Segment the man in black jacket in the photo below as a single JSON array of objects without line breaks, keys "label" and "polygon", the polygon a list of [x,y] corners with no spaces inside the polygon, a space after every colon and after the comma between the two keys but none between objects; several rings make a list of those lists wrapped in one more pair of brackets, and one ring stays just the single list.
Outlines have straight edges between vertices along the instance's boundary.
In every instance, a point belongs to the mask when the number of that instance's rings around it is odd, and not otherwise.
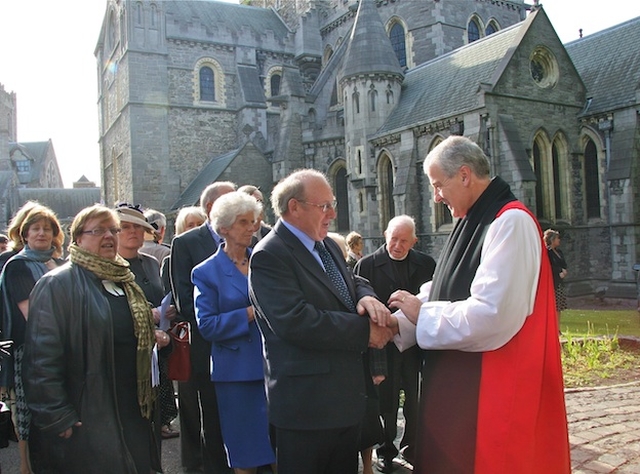
[{"label": "man in black jacket", "polygon": [[[360,259],[354,268],[354,272],[368,280],[379,298],[385,302],[395,290],[404,289],[416,294],[420,286],[432,278],[436,265],[434,259],[427,255],[413,249],[417,240],[414,221],[410,216],[400,215],[390,221],[384,234],[386,243],[373,253]],[[393,468],[392,460],[399,453],[394,443],[397,430],[396,426],[400,389],[404,390],[405,398],[403,410],[405,421],[405,432],[400,444],[404,457],[411,463],[413,457],[418,409],[420,358],[420,352],[417,345],[401,354],[394,344],[388,344],[384,350],[387,356],[388,374],[385,380],[379,385],[381,412],[384,422],[385,442],[377,449],[378,463],[384,472],[391,472]]]},{"label": "man in black jacket", "polygon": [[[174,238],[172,243],[170,259],[170,272],[172,293],[180,319],[188,321],[191,326],[191,362],[192,370],[191,379],[187,382],[179,382],[179,402],[181,437],[181,451],[182,465],[188,469],[197,469],[202,465],[205,473],[222,473],[231,472],[227,465],[219,422],[214,384],[210,379],[210,343],[204,340],[198,330],[198,326],[195,318],[191,272],[194,267],[216,252],[221,238],[215,233],[208,220],[204,224]],[[235,184],[228,182],[217,182],[208,186],[201,195],[200,204],[207,215],[216,199],[222,195],[235,190]]]}]

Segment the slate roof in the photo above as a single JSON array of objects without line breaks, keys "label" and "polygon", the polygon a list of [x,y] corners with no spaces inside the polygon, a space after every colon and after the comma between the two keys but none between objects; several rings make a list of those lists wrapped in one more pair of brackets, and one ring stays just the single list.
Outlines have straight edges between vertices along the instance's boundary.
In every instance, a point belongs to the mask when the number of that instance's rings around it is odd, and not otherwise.
[{"label": "slate roof", "polygon": [[93,188],[21,188],[17,189],[18,202],[24,203],[28,200],[36,201],[48,207],[54,211],[60,221],[69,221],[73,219],[80,210],[100,202],[101,198],[100,192],[100,188]]},{"label": "slate roof", "polygon": [[[245,28],[249,28],[256,37],[262,37],[266,31],[273,31],[275,39],[284,40],[289,33],[287,26],[273,10],[264,8],[258,8],[209,0],[201,1],[181,1],[164,2],[168,21],[176,21],[180,23],[191,23],[195,21],[204,25],[212,25],[221,24],[230,31],[240,31]],[[174,33],[168,36],[175,36]]]},{"label": "slate roof", "polygon": [[258,103],[265,104],[265,97],[264,90],[260,82],[259,75],[256,67],[247,65],[237,65],[238,76],[243,93],[244,99],[246,103]]},{"label": "slate roof", "polygon": [[352,30],[348,41],[349,45],[341,73],[341,79],[361,74],[388,73],[399,75],[403,75],[400,65],[387,35],[376,6],[373,0],[361,0]]},{"label": "slate roof", "polygon": [[172,210],[177,210],[185,206],[191,206],[197,204],[204,189],[210,184],[216,181],[227,167],[238,155],[241,149],[239,148],[213,158],[209,162],[197,175],[177,200],[171,207]]},{"label": "slate roof", "polygon": [[375,135],[381,135],[464,113],[478,107],[478,87],[482,84],[494,85],[494,76],[511,48],[516,46],[523,31],[533,20],[533,13],[524,21],[455,50],[432,60],[407,72],[402,86],[401,99],[386,122]]},{"label": "slate roof", "polygon": [[593,97],[591,103],[583,115],[590,115],[631,106],[638,103],[636,92],[640,83],[640,17],[638,17],[602,31],[568,43],[564,45],[583,81],[587,89],[587,97]]}]

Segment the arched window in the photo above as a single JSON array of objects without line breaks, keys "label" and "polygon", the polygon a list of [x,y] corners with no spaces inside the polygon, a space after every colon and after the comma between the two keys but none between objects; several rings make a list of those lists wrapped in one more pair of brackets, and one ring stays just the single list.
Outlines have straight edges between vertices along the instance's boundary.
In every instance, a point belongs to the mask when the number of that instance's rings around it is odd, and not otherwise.
[{"label": "arched window", "polygon": [[388,104],[394,104],[394,94],[390,84],[387,87],[386,95],[387,103]]},{"label": "arched window", "polygon": [[370,107],[370,111],[375,113],[376,109],[376,103],[378,94],[375,88],[372,83],[369,93]]},{"label": "arched window", "polygon": [[203,66],[199,72],[200,96],[200,101],[206,101],[211,102],[215,101],[215,88],[214,73],[212,68],[208,66]]},{"label": "arched window", "polygon": [[142,5],[141,3],[137,3],[136,8],[136,24],[139,25],[143,25],[143,18]]},{"label": "arched window", "polygon": [[280,95],[281,78],[281,74],[273,74],[270,79],[270,96],[273,97]]},{"label": "arched window", "polygon": [[544,211],[543,186],[542,163],[542,151],[539,142],[536,140],[533,145],[533,166],[536,179],[535,191],[536,211],[536,216],[539,218],[545,218]]},{"label": "arched window", "polygon": [[406,57],[405,31],[403,27],[400,23],[395,23],[390,31],[390,40],[394,51],[397,57],[401,67],[405,68],[407,64]]},{"label": "arched window", "polygon": [[584,170],[585,186],[586,212],[587,218],[601,218],[600,186],[600,182],[598,160],[597,149],[595,143],[589,138],[586,145],[584,153]]},{"label": "arched window", "polygon": [[347,183],[346,168],[342,166],[335,172],[335,183],[334,187],[337,201],[337,214],[336,223],[338,232],[350,232],[349,217],[348,188]]},{"label": "arched window", "polygon": [[116,14],[112,11],[109,18],[108,40],[109,40],[108,44],[108,48],[109,52],[115,47],[116,43],[117,33],[117,29]]},{"label": "arched window", "polygon": [[150,24],[151,29],[156,29],[157,27],[157,7],[154,3],[151,6],[151,13],[150,17],[151,21],[151,26]]},{"label": "arched window", "polygon": [[334,80],[334,83],[331,94],[330,101],[330,107],[336,106],[338,103],[337,83]]},{"label": "arched window", "polygon": [[394,166],[389,156],[385,154],[380,159],[378,163],[378,181],[380,201],[379,207],[380,217],[380,228],[385,229],[388,223],[395,215],[395,207],[393,198],[394,182]]},{"label": "arched window", "polygon": [[552,145],[552,160],[553,182],[553,191],[555,214],[555,219],[561,219],[564,217],[563,212],[563,202],[561,190],[561,172],[560,165],[561,167],[559,152],[557,144],[554,142]]},{"label": "arched window", "polygon": [[[356,89],[352,95],[353,109],[354,114],[360,114],[359,96],[359,93]],[[355,115],[354,115],[354,119],[355,119]]]},{"label": "arched window", "polygon": [[494,21],[489,22],[489,23],[485,29],[485,36],[488,36],[496,32],[498,29]]},{"label": "arched window", "polygon": [[468,32],[467,30],[468,38],[468,42],[470,43],[480,39],[480,29],[478,24],[475,19],[474,21],[473,19],[469,22],[468,27]]}]

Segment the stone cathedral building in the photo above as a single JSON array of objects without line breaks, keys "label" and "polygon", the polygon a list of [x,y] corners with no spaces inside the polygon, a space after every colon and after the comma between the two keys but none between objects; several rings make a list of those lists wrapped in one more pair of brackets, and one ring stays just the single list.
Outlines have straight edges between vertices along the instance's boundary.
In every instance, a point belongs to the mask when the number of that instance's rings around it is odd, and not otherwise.
[{"label": "stone cathedral building", "polygon": [[182,206],[196,204],[203,187],[217,179],[257,185],[268,195],[275,182],[297,168],[312,167],[327,173],[339,202],[335,231],[358,230],[367,240],[368,251],[378,244],[389,218],[404,213],[416,217],[421,249],[436,257],[453,225],[448,209],[436,204],[421,165],[428,151],[452,133],[475,139],[491,159],[492,171],[510,183],[515,193],[538,217],[543,228],[560,229],[570,270],[569,294],[585,294],[606,286],[608,296],[634,296],[634,264],[640,261],[640,207],[636,202],[639,176],[640,18],[564,45],[560,41],[542,6],[517,0],[252,0],[243,5],[204,1],[109,0],[95,52],[99,79],[100,139],[103,199],[109,204],[125,199],[172,214]]}]

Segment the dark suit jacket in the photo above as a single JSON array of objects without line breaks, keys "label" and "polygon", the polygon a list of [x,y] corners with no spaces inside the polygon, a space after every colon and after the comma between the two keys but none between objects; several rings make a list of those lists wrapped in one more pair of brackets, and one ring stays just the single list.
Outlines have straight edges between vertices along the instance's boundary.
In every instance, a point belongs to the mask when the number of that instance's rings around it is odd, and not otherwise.
[{"label": "dark suit jacket", "polygon": [[[391,264],[391,259],[384,244],[373,253],[364,257],[358,261],[354,269],[355,274],[367,279],[373,288],[380,300],[386,304],[391,294],[395,291],[399,289]],[[407,257],[409,260],[409,288],[402,288],[413,294],[417,294],[419,289],[422,284],[432,279],[436,264],[435,260],[431,257],[421,252],[411,249]]]},{"label": "dark suit jacket", "polygon": [[191,281],[191,272],[194,267],[215,253],[217,249],[217,245],[206,224],[199,226],[175,237],[172,242],[170,258],[169,262],[171,287],[173,297],[180,319],[188,321],[191,325],[192,334],[191,339],[191,358],[192,372],[205,373],[209,375],[210,343],[204,340],[199,332],[195,316],[193,296],[193,285]]},{"label": "dark suit jacket", "polygon": [[240,272],[220,246],[216,253],[194,268],[192,278],[195,288],[195,310],[201,335],[212,344],[211,354],[212,362],[211,380],[229,382],[263,380],[264,375],[263,370],[262,345],[259,329],[255,321],[248,322],[247,307],[250,306],[247,277]]},{"label": "dark suit jacket", "polygon": [[[362,419],[365,407],[365,383],[362,357],[368,346],[369,332],[368,318],[351,313],[319,263],[297,238],[279,221],[268,235],[257,244],[251,257],[250,272],[250,298],[256,309],[259,326],[264,337],[267,360],[267,379],[270,421],[279,428],[300,430],[329,429],[357,425]],[[328,237],[324,242],[345,279],[355,303],[365,295],[374,295],[373,291],[364,280],[355,277],[347,268],[340,248]]]}]

